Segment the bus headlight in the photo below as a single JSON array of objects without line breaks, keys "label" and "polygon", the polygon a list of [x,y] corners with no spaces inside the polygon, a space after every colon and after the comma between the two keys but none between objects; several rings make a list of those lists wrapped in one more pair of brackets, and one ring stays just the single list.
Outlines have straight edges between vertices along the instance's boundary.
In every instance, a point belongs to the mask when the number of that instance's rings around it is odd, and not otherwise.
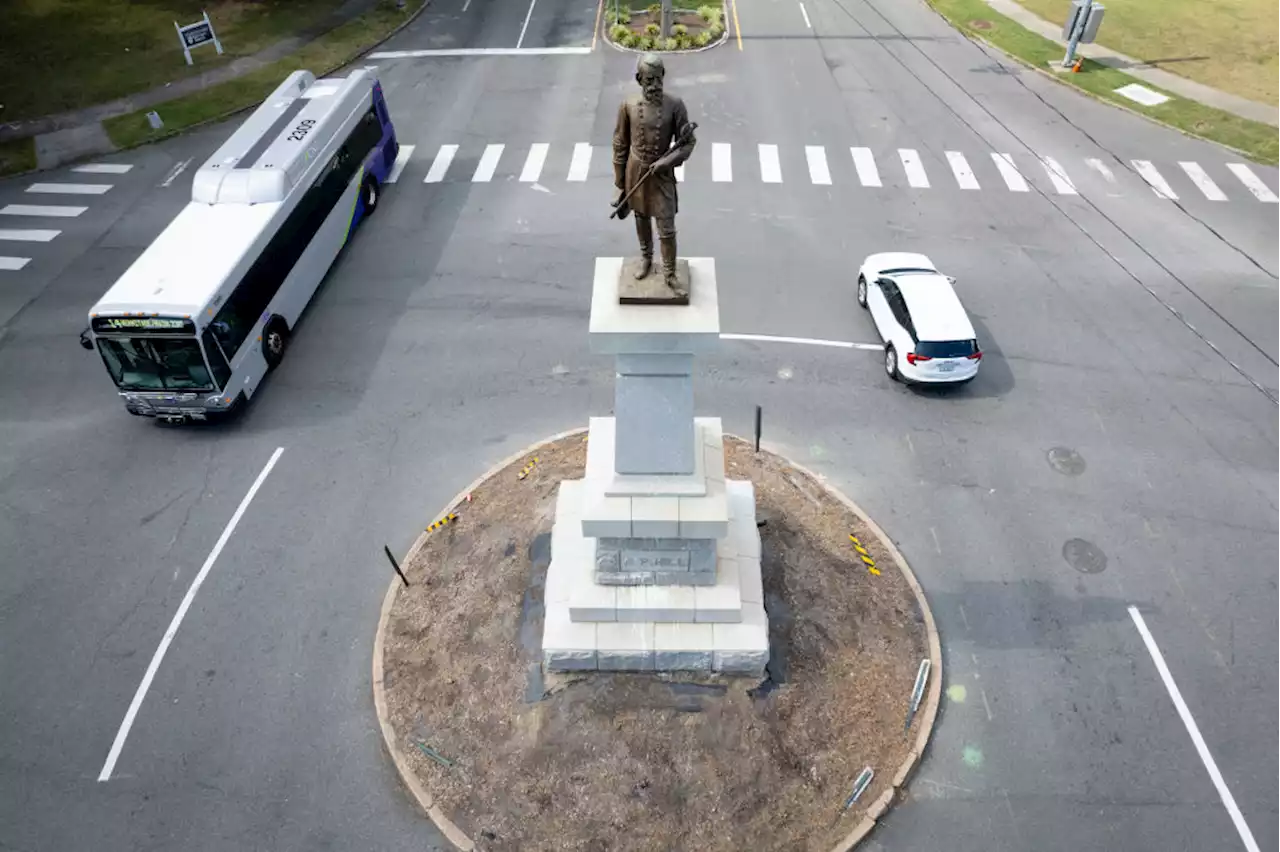
[{"label": "bus headlight", "polygon": [[207,406],[216,407],[220,407],[224,404],[223,399],[220,395],[214,395],[206,398],[205,402]]}]

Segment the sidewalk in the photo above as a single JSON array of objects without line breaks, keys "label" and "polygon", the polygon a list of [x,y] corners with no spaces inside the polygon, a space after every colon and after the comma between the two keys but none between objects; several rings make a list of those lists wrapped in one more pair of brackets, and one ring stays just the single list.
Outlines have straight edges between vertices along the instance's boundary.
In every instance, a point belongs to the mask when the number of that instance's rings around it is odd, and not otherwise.
[{"label": "sidewalk", "polygon": [[[1275,105],[1262,104],[1194,82],[1096,44],[1080,44],[1078,50],[1079,54],[1185,98],[1249,120],[1280,127],[1280,109]],[[1062,25],[1048,22],[1029,11],[1014,0],[984,0],[992,9],[1009,18],[1032,32],[1063,45],[1065,55],[1066,42],[1061,38]]]},{"label": "sidewalk", "polygon": [[374,9],[379,0],[347,0],[323,21],[252,55],[240,58],[226,65],[149,90],[101,104],[39,118],[0,124],[0,141],[34,137],[38,169],[47,169],[86,156],[105,153],[116,150],[102,125],[103,120],[154,106],[241,77],[290,55],[310,42]]}]

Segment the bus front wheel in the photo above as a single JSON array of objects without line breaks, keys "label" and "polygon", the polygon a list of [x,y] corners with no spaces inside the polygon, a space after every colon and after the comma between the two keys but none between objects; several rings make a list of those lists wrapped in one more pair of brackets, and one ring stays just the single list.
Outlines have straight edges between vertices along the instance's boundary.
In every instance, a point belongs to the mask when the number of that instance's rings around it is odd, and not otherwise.
[{"label": "bus front wheel", "polygon": [[289,331],[285,322],[277,316],[268,325],[263,337],[263,353],[269,370],[274,370],[282,361],[288,345]]},{"label": "bus front wheel", "polygon": [[380,188],[376,179],[370,176],[365,178],[362,188],[362,198],[365,215],[371,214],[376,210],[380,195]]}]

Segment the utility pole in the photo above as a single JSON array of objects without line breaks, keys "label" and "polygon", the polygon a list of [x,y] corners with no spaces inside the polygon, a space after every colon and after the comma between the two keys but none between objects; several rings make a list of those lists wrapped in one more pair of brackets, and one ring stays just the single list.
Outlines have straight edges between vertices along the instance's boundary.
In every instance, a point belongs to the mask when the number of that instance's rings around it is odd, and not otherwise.
[{"label": "utility pole", "polygon": [[665,39],[671,37],[672,16],[672,0],[661,0],[661,37]]},{"label": "utility pole", "polygon": [[1072,66],[1075,60],[1075,55],[1089,19],[1094,0],[1084,0],[1080,5],[1076,6],[1077,10],[1067,46],[1067,51],[1062,63],[1062,68],[1068,68]]}]

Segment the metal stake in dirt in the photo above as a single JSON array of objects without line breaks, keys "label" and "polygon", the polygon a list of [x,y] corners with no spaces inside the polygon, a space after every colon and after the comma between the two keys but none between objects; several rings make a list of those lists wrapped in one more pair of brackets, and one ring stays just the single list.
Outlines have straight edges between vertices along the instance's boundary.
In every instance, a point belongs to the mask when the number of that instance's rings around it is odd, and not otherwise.
[{"label": "metal stake in dirt", "polygon": [[904,726],[904,733],[908,731],[922,699],[932,662],[926,658],[921,661],[912,693],[911,702]]},{"label": "metal stake in dirt", "polygon": [[404,586],[408,587],[409,583],[389,548],[389,546],[384,545],[384,552],[402,581]]},{"label": "metal stake in dirt", "polygon": [[1065,69],[1071,67],[1075,59],[1075,53],[1085,33],[1086,26],[1088,22],[1094,0],[1083,0],[1073,4],[1073,13],[1072,24],[1068,42],[1066,54],[1061,64]]},{"label": "metal stake in dirt", "polygon": [[762,429],[762,406],[757,405],[755,411],[755,430],[754,434],[755,438],[754,445],[755,452],[758,453],[760,449],[760,445]]},{"label": "metal stake in dirt", "polygon": [[844,802],[843,810],[847,811],[858,799],[865,791],[874,776],[874,771],[867,765],[861,772],[857,778],[852,792],[848,798]]}]

